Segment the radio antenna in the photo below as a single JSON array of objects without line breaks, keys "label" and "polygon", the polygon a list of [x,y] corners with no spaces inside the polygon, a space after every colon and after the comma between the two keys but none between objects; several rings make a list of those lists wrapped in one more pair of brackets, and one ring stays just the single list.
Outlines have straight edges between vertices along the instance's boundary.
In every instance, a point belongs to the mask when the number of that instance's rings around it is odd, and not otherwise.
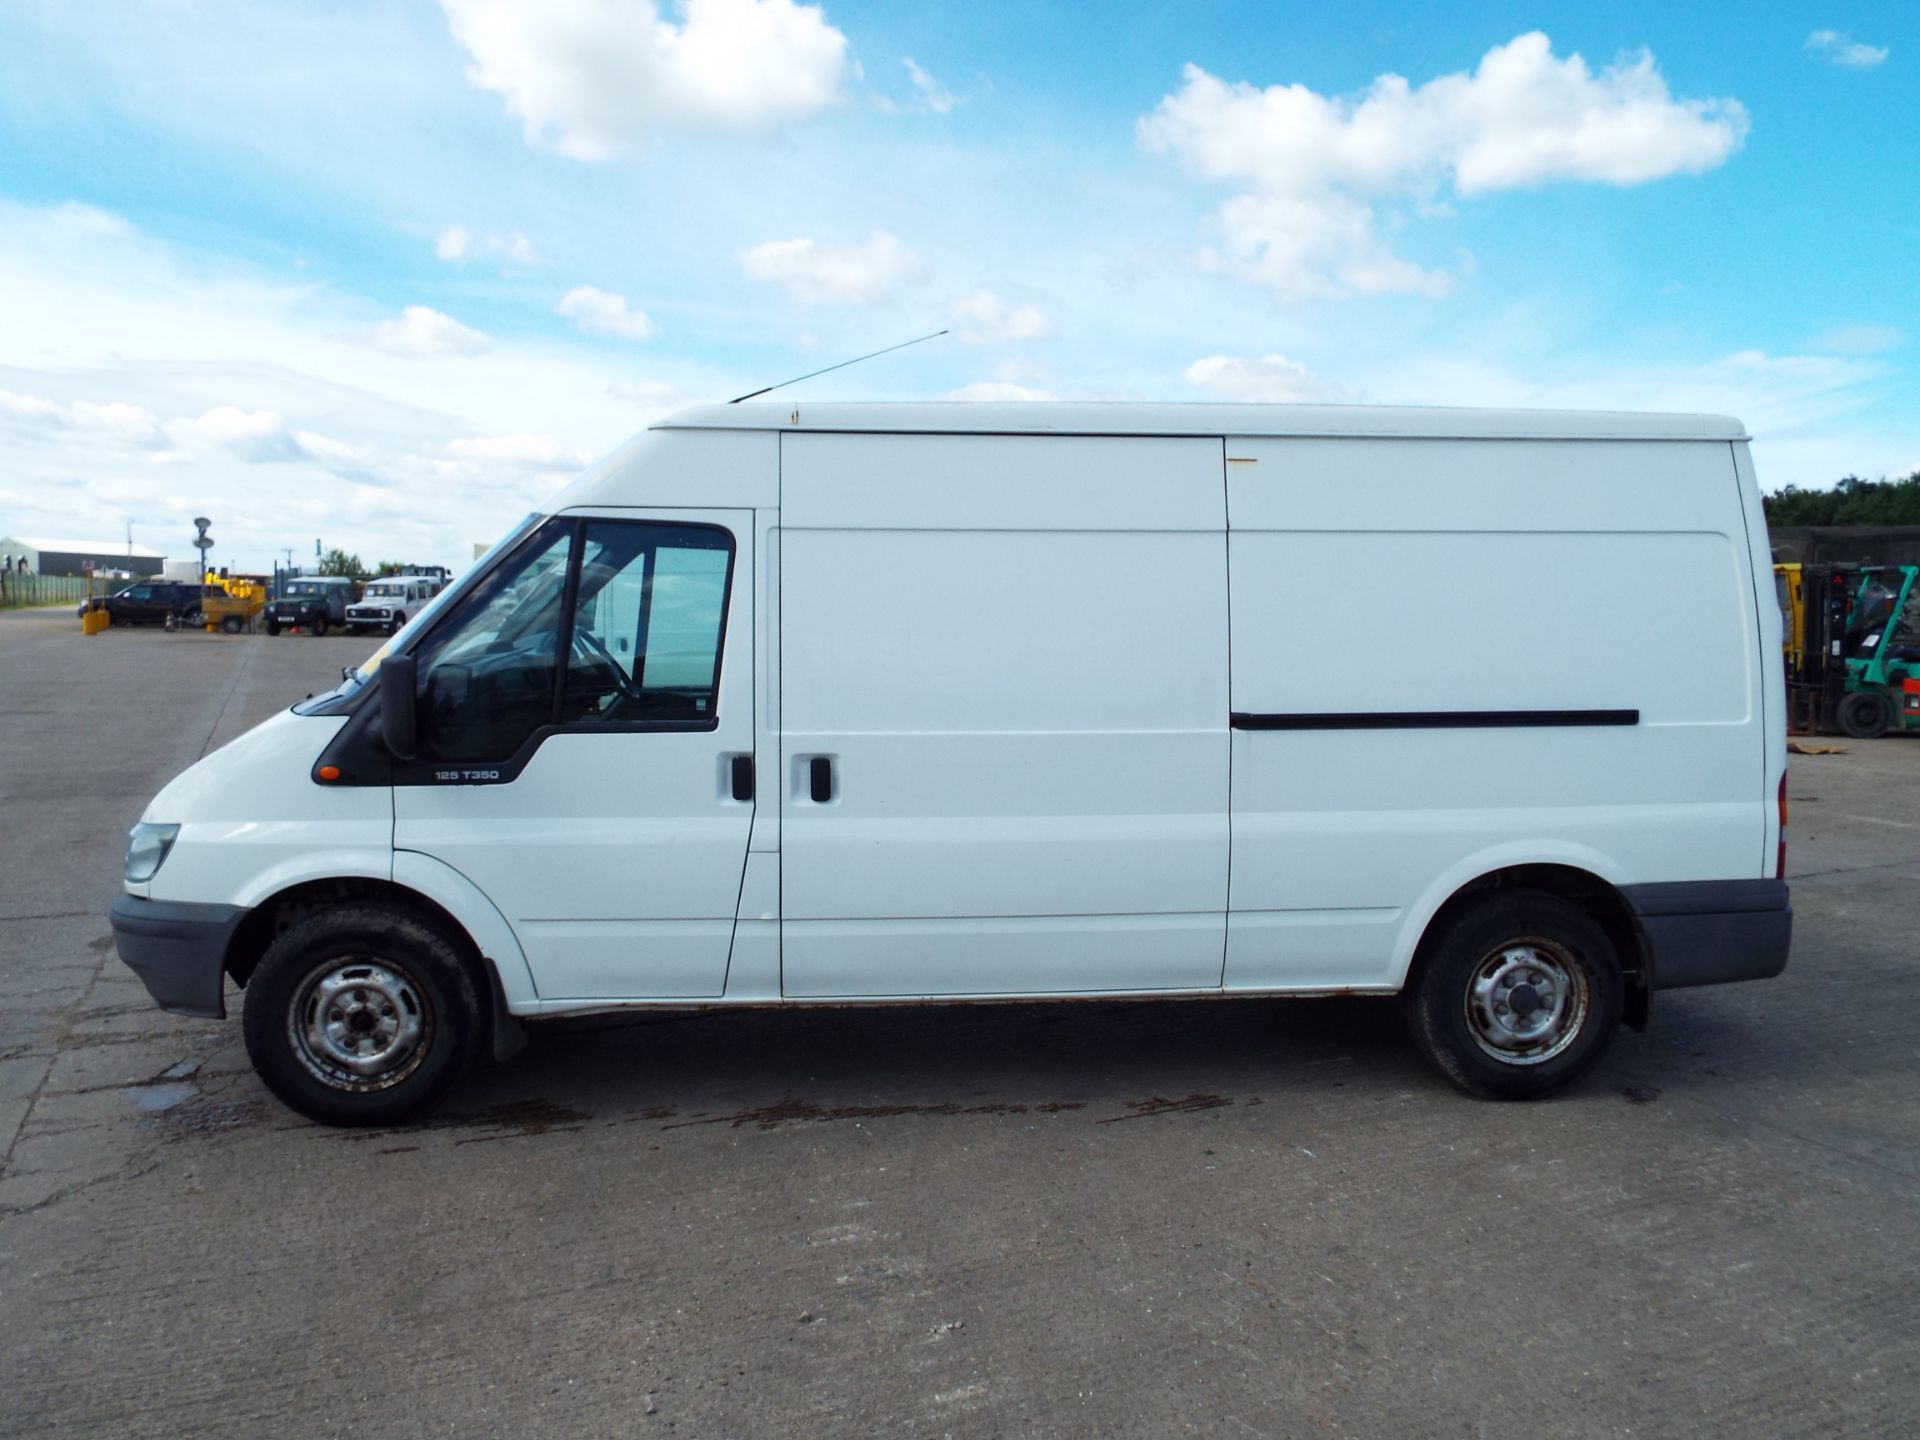
[{"label": "radio antenna", "polygon": [[757,397],[786,386],[909,347],[948,334],[949,330],[943,329],[936,332],[894,345],[796,377],[773,384],[737,397],[726,403],[735,404]]}]

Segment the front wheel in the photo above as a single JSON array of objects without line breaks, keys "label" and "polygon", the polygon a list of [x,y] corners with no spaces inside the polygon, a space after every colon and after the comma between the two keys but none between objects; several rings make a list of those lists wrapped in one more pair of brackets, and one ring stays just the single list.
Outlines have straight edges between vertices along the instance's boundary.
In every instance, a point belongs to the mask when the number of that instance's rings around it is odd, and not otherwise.
[{"label": "front wheel", "polygon": [[1892,724],[1892,709],[1886,698],[1878,692],[1865,690],[1846,693],[1838,707],[1837,718],[1841,730],[1851,738],[1862,740],[1881,738]]},{"label": "front wheel", "polygon": [[407,618],[403,611],[395,615],[386,627],[386,631],[388,635],[396,634],[407,622]]},{"label": "front wheel", "polygon": [[323,637],[327,634],[328,626],[327,618],[323,615],[313,617],[310,628],[312,636]]},{"label": "front wheel", "polygon": [[1605,931],[1586,913],[1566,901],[1539,891],[1496,892],[1456,913],[1426,947],[1405,999],[1416,1042],[1429,1059],[1462,1090],[1487,1099],[1534,1099],[1572,1085],[1600,1061],[1620,1025],[1624,985],[1619,958]]},{"label": "front wheel", "polygon": [[280,630],[280,624],[277,618],[269,616],[265,622],[266,633],[270,636],[277,636]]},{"label": "front wheel", "polygon": [[312,913],[282,932],[262,957],[246,987],[243,1024],[248,1055],[265,1084],[287,1105],[318,1122],[344,1125],[392,1124],[417,1112],[471,1064],[480,1040],[481,1012],[474,982],[449,938],[408,911],[382,904],[349,902]]},{"label": "front wheel", "polygon": [[230,614],[222,618],[220,627],[223,632],[229,635],[240,635],[244,629],[244,622],[242,616]]}]

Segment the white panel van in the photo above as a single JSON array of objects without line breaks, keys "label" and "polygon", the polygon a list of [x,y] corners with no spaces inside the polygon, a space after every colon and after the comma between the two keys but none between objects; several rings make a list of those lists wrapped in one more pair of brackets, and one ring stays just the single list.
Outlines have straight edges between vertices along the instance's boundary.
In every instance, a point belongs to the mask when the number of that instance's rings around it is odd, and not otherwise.
[{"label": "white panel van", "polygon": [[481,1053],[508,1054],[538,1018],[633,1007],[1346,993],[1401,997],[1419,1047],[1469,1093],[1523,1099],[1566,1087],[1595,1065],[1621,1023],[1645,1027],[1654,990],[1776,975],[1787,961],[1784,692],[1764,521],[1742,425],[1721,417],[1325,407],[1098,405],[760,405],[701,408],[666,420],[586,473],[423,610],[346,683],[263,724],[170,783],[134,830],[112,919],[120,953],[166,1009],[223,1018],[228,978],[243,988],[245,1041],[265,1082],[291,1106],[326,1122],[387,1122],[419,1108]]}]

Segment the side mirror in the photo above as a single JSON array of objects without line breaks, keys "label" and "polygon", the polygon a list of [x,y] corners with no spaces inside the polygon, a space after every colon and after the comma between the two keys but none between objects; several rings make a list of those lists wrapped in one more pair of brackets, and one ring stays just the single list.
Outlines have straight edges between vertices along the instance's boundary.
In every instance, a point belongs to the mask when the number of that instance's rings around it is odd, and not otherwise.
[{"label": "side mirror", "polygon": [[384,743],[394,757],[401,760],[413,760],[417,752],[417,659],[411,655],[398,655],[385,658],[379,669],[381,722]]}]

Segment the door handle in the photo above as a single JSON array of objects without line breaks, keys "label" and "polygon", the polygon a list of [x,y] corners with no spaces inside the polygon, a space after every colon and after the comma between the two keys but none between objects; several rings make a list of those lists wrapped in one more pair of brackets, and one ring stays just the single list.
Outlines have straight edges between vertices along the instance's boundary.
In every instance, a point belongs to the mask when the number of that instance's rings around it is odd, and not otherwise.
[{"label": "door handle", "polygon": [[739,754],[732,757],[730,768],[730,786],[732,799],[737,802],[751,802],[755,796],[755,769],[753,757],[748,754]]},{"label": "door handle", "polygon": [[817,756],[811,759],[809,766],[809,787],[811,800],[817,804],[828,804],[833,797],[833,769],[831,757]]}]

